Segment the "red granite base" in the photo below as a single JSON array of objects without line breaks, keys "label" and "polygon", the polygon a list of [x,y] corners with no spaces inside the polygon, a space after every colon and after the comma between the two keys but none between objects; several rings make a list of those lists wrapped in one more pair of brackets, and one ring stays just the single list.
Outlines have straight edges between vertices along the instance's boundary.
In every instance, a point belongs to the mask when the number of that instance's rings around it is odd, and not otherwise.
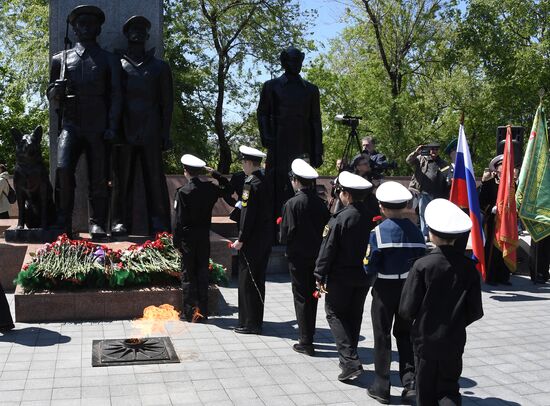
[{"label": "red granite base", "polygon": [[[112,290],[89,290],[25,293],[20,286],[17,286],[14,297],[15,307],[15,321],[31,323],[69,321],[132,319],[142,317],[144,308],[151,305],[171,304],[178,310],[182,310],[182,289],[175,286],[158,288],[154,287],[138,289]],[[208,295],[209,314],[214,315],[218,314],[222,297],[217,285],[210,285]]]}]

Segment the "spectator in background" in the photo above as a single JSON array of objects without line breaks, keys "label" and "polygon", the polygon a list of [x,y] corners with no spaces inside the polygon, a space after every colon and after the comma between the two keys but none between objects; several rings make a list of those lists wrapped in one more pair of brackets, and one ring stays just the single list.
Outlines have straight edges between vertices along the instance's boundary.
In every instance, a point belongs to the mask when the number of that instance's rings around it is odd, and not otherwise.
[{"label": "spectator in background", "polygon": [[385,155],[375,150],[375,140],[372,136],[367,136],[362,139],[362,152],[368,154],[370,162],[371,174],[372,172],[371,179],[381,179],[385,170],[398,168],[396,162],[389,162]]},{"label": "spectator in background", "polygon": [[416,150],[409,154],[406,159],[406,163],[414,167],[414,173],[410,183],[410,187],[419,191],[420,195],[419,202],[419,213],[421,230],[426,239],[429,239],[429,231],[424,219],[424,214],[426,207],[431,200],[438,198],[448,198],[449,188],[448,190],[447,175],[443,170],[449,165],[439,155],[440,144],[433,142],[425,145],[419,145]]},{"label": "spectator in background", "polygon": [[362,154],[355,158],[352,164],[353,173],[357,174],[370,182],[374,186],[367,190],[365,195],[364,202],[368,211],[371,215],[371,218],[373,218],[380,215],[380,211],[378,201],[374,193],[376,189],[380,182],[378,180],[374,181],[372,178],[372,172],[371,170],[369,156],[365,154]]},{"label": "spectator in background", "polygon": [[9,187],[8,180],[8,175],[7,168],[4,164],[0,164],[0,219],[9,219],[9,210],[10,204],[8,200]]},{"label": "spectator in background", "polygon": [[503,156],[502,154],[493,158],[489,164],[489,169],[484,172],[481,183],[479,196],[480,208],[484,217],[484,229],[486,238],[485,249],[485,256],[487,272],[486,277],[486,283],[493,285],[502,284],[507,285],[511,285],[510,278],[510,272],[504,262],[502,252],[494,245],[496,209],[496,203],[502,168]]}]

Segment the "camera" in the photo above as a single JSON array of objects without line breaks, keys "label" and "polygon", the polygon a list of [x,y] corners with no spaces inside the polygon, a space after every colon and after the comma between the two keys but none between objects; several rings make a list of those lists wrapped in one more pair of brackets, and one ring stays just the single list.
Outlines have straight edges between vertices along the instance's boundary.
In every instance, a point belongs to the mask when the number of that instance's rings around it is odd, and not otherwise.
[{"label": "camera", "polygon": [[428,147],[422,147],[421,152],[420,150],[420,155],[423,156],[429,156],[430,154],[430,148]]},{"label": "camera", "polygon": [[335,121],[347,126],[354,127],[354,128],[358,126],[359,122],[362,118],[363,117],[357,116],[353,116],[339,114],[335,116]]}]

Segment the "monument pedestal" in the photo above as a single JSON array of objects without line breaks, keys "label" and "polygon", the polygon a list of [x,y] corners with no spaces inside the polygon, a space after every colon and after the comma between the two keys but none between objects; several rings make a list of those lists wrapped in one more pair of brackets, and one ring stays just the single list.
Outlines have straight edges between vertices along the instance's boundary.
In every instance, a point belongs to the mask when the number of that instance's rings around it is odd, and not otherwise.
[{"label": "monument pedestal", "polygon": [[63,234],[64,230],[55,228],[43,229],[35,228],[37,229],[18,229],[12,226],[8,229],[4,231],[4,237],[6,242],[21,243],[45,243],[55,241],[59,235]]}]

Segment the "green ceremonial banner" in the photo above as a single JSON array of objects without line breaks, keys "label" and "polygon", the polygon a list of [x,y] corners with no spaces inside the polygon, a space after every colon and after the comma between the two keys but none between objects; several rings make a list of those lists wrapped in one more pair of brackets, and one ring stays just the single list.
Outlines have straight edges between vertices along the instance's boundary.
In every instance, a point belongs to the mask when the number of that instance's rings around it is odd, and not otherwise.
[{"label": "green ceremonial banner", "polygon": [[518,214],[534,241],[538,241],[550,235],[550,174],[549,161],[550,157],[547,122],[544,110],[541,103],[538,108],[536,113],[523,161],[516,193],[516,200],[518,208]]}]

